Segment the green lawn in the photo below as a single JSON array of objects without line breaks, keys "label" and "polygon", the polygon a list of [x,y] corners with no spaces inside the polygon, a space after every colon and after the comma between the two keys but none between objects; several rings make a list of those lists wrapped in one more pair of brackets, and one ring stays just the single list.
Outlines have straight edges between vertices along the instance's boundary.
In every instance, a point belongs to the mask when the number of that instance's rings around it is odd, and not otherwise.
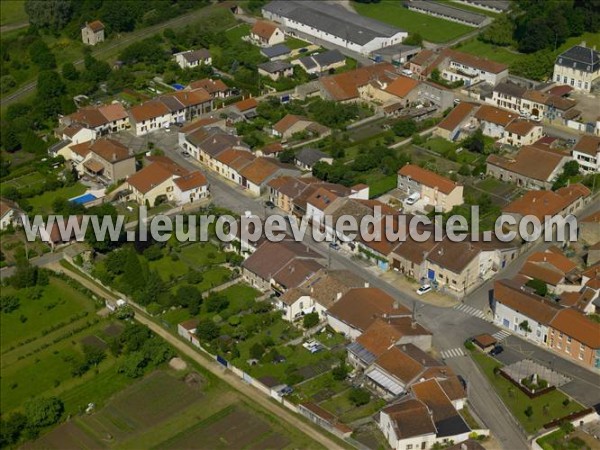
[{"label": "green lawn", "polygon": [[230,280],[231,275],[231,271],[225,267],[221,267],[217,266],[217,267],[210,268],[203,273],[203,281],[196,286],[202,291],[206,291],[212,288],[220,285]]},{"label": "green lawn", "polygon": [[565,433],[559,429],[537,440],[537,444],[544,450],[586,450],[591,449],[583,440],[572,436],[566,439],[565,438]]},{"label": "green lawn", "polygon": [[509,65],[526,57],[526,55],[510,49],[506,47],[499,47],[486,43],[474,38],[460,44],[457,49],[463,52],[486,58],[501,63]]},{"label": "green lawn", "polygon": [[173,261],[169,256],[165,256],[160,259],[155,261],[148,262],[150,270],[156,271],[160,275],[163,280],[168,282],[173,278],[177,278],[182,276],[186,274],[189,269],[188,264],[181,260]]},{"label": "green lawn", "polygon": [[181,251],[181,258],[191,265],[196,269],[200,269],[204,266],[209,266],[224,263],[225,261],[225,256],[223,252],[219,251],[219,249],[212,244],[208,243],[197,243],[183,247]]},{"label": "green lawn", "polygon": [[25,0],[4,0],[1,5],[0,24],[1,26],[15,24],[28,21],[28,17],[25,11],[24,6]]},{"label": "green lawn", "polygon": [[310,45],[310,43],[294,37],[287,37],[285,41],[285,45],[292,50],[306,47]]},{"label": "green lawn", "polygon": [[86,191],[86,187],[79,183],[74,184],[74,185],[57,189],[57,190],[45,192],[45,193],[27,200],[33,208],[33,214],[48,214],[52,212],[52,204],[55,199],[60,198],[69,199],[82,194]]},{"label": "green lawn", "polygon": [[239,41],[243,37],[249,35],[251,29],[250,25],[244,23],[236,26],[225,31],[225,35],[231,42],[235,42]]},{"label": "green lawn", "polygon": [[370,186],[369,195],[372,199],[373,198],[377,197],[397,187],[397,177],[395,174],[386,176],[380,173],[372,173],[366,175],[365,183]]},{"label": "green lawn", "polygon": [[361,406],[357,407],[349,400],[348,395],[350,390],[347,391],[339,395],[324,402],[320,406],[322,407],[336,416],[343,422],[348,423],[373,415],[385,405],[385,400],[378,398],[372,397],[369,403]]},{"label": "green lawn", "polygon": [[[500,375],[496,376],[493,372],[494,368],[501,365],[498,361],[478,351],[472,351],[471,356],[480,367],[491,383],[502,400],[514,416],[528,433],[533,434],[542,429],[543,425],[554,420],[584,409],[584,406],[571,399],[559,390],[555,390],[534,399],[530,399],[510,382]],[[529,405],[533,410],[533,415],[529,418],[525,415],[525,411]],[[562,403],[567,399],[571,400],[566,406]],[[543,410],[546,405],[546,411]]]},{"label": "green lawn", "polygon": [[359,14],[376,19],[389,24],[408,31],[410,33],[418,33],[427,41],[438,43],[446,42],[457,38],[474,30],[474,28],[464,25],[423,14],[403,8],[403,2],[397,1],[384,1],[379,3],[361,3],[353,2],[352,6]]},{"label": "green lawn", "polygon": [[43,331],[52,325],[69,322],[72,317],[86,311],[90,312],[94,311],[94,304],[82,293],[74,289],[62,280],[55,278],[51,278],[50,284],[44,288],[41,298],[33,300],[28,297],[29,289],[16,291],[11,287],[2,287],[2,295],[14,295],[21,301],[18,309],[8,314],[3,312],[0,316],[0,334],[2,351],[7,350],[10,346],[27,339],[40,337]]}]

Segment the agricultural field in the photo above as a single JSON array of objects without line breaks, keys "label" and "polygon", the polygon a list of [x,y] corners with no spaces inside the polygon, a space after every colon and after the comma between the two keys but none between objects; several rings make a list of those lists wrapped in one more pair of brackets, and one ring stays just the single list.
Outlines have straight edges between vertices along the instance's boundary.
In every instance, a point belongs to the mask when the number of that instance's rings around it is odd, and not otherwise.
[{"label": "agricultural field", "polygon": [[11,0],[2,2],[2,5],[0,19],[0,25],[5,26],[13,25],[28,21],[28,18],[24,8],[25,0]]},{"label": "agricultural field", "polygon": [[403,2],[385,1],[378,3],[361,3],[353,2],[352,5],[358,14],[373,18],[405,30],[411,33],[418,33],[427,41],[437,43],[441,43],[450,41],[466,34],[474,30],[472,27],[409,10],[403,7]]},{"label": "agricultural field", "polygon": [[23,448],[133,448],[184,448],[188,449],[225,448],[319,448],[308,438],[293,430],[285,429],[273,418],[244,403],[237,394],[226,389],[224,385],[214,377],[189,369],[178,372],[171,369],[155,371],[112,396],[105,406],[91,414],[78,416]]}]

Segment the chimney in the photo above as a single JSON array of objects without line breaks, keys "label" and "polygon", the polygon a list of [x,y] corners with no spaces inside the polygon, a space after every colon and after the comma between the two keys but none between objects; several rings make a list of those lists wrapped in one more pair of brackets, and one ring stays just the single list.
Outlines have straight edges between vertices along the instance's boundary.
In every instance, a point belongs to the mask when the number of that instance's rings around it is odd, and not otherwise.
[{"label": "chimney", "polygon": [[338,292],[336,295],[336,300],[340,300],[340,299],[342,296],[342,292]]},{"label": "chimney", "polygon": [[369,282],[365,282],[364,284],[364,288],[369,288],[370,286]]},{"label": "chimney", "polygon": [[582,41],[580,45],[583,47],[587,47],[587,45],[586,41]]},{"label": "chimney", "polygon": [[116,153],[113,153],[112,156],[112,160],[115,161],[116,161],[117,158]]}]

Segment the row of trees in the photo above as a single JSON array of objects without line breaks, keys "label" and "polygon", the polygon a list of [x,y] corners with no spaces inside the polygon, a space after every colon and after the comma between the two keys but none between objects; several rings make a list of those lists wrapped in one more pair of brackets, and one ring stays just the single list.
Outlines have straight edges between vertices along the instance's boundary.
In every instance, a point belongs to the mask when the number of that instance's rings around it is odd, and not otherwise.
[{"label": "row of trees", "polygon": [[499,46],[514,46],[523,53],[532,53],[547,49],[555,50],[570,37],[579,36],[585,32],[597,33],[600,29],[600,8],[596,0],[548,0],[544,1],[532,0],[518,0],[513,2],[514,11],[508,15],[499,16],[480,36],[481,40]]}]

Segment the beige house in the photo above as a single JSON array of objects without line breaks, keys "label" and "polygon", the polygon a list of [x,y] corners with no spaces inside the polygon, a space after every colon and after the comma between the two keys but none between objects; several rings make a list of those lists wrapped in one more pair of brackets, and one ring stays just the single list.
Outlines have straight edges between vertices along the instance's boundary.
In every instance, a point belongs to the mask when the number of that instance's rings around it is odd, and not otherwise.
[{"label": "beige house", "polygon": [[298,115],[289,114],[273,125],[272,130],[273,136],[283,138],[284,141],[292,138],[295,133],[307,132],[311,135],[323,136],[330,133],[330,129],[306,118]]},{"label": "beige house", "polygon": [[517,119],[513,121],[505,127],[504,135],[500,141],[511,146],[520,147],[526,145],[531,145],[542,137],[543,133],[543,129],[542,126],[530,121]]},{"label": "beige house", "polygon": [[454,206],[458,206],[464,204],[463,193],[463,186],[449,179],[435,173],[412,164],[407,164],[398,171],[398,189],[410,195],[416,193],[420,193],[420,201],[422,200],[425,206],[440,206],[444,212],[450,211]]},{"label": "beige house", "polygon": [[557,83],[568,85],[579,91],[590,92],[593,84],[600,76],[600,52],[596,51],[595,47],[591,48],[587,47],[585,42],[571,48],[558,56],[555,62],[554,67],[553,80]]},{"label": "beige house", "polygon": [[89,152],[83,161],[77,165],[77,170],[82,174],[86,174],[99,177],[111,183],[125,179],[136,172],[135,158],[134,154],[130,153],[129,149],[119,142],[112,139],[104,138],[89,143]]},{"label": "beige house", "polygon": [[583,218],[579,221],[580,238],[589,244],[595,244],[600,242],[600,211],[596,211],[596,212],[590,215]]},{"label": "beige house", "polygon": [[463,131],[468,132],[475,129],[477,125],[473,116],[478,107],[474,103],[462,102],[452,110],[437,126],[434,131],[435,135],[451,141],[455,141],[464,137]]},{"label": "beige house", "polygon": [[98,20],[88,23],[86,22],[85,26],[81,29],[82,39],[84,44],[93,46],[105,40],[105,36],[104,31],[105,28],[103,23]]},{"label": "beige house", "polygon": [[292,77],[294,73],[293,67],[290,63],[283,61],[275,60],[264,63],[258,64],[258,72],[261,76],[265,76],[270,78],[271,80],[276,81],[282,77]]},{"label": "beige house", "polygon": [[258,19],[252,27],[250,37],[253,42],[261,46],[271,46],[285,42],[285,36],[282,30],[276,24]]}]

